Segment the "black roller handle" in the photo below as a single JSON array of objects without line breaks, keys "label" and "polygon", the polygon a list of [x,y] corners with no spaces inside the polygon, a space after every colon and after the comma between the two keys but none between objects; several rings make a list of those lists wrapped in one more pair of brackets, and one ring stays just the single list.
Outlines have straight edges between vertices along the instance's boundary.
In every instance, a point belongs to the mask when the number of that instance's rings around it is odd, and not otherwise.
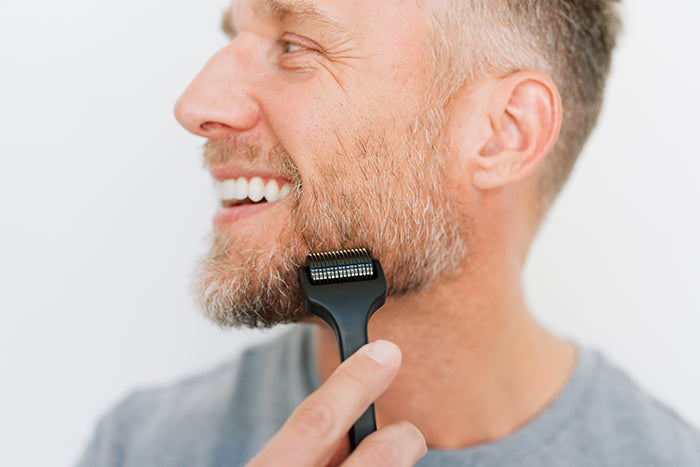
[{"label": "black roller handle", "polygon": [[[314,269],[315,281],[310,268],[302,267],[298,268],[298,278],[305,301],[305,306],[308,311],[321,318],[330,326],[336,336],[341,363],[368,342],[367,325],[372,314],[385,303],[387,291],[386,281],[379,261],[373,259],[367,254],[370,262],[366,262],[359,267],[356,261],[354,265],[335,259],[329,266],[336,269],[352,270],[346,277],[340,277],[336,274],[331,275],[329,280],[318,279],[318,269]],[[373,403],[353,426],[349,433],[352,450],[367,436],[376,430],[376,421]],[[318,268],[318,262],[314,265]]]}]

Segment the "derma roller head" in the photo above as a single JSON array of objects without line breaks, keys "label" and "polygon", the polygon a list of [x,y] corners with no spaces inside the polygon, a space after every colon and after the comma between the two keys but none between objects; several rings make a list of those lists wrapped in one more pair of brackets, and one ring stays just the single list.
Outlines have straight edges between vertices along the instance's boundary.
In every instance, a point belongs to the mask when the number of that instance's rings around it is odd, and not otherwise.
[{"label": "derma roller head", "polygon": [[305,300],[306,309],[326,321],[336,334],[340,351],[341,361],[345,359],[367,342],[367,324],[372,314],[384,304],[387,291],[386,283],[380,263],[372,258],[366,248],[310,254],[307,258],[307,266],[298,268],[298,277]]},{"label": "derma roller head", "polygon": [[[368,322],[373,313],[386,302],[387,286],[380,262],[372,259],[368,251],[363,248],[311,254],[307,258],[307,266],[298,268],[298,278],[305,301],[305,306],[308,311],[321,318],[330,326],[336,337],[342,362],[368,342],[367,329]],[[351,429],[350,434],[351,447],[354,449],[364,437],[376,430],[373,404]]]},{"label": "derma roller head", "polygon": [[310,254],[307,258],[307,266],[310,279],[312,284],[316,285],[357,281],[370,280],[376,277],[376,270],[374,262],[369,253],[365,248],[356,249]]}]

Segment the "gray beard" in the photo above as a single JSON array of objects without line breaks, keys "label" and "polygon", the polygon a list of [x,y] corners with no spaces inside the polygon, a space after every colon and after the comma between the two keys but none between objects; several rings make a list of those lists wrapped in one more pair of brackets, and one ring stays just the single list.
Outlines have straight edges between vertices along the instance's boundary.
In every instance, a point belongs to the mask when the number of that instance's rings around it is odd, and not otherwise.
[{"label": "gray beard", "polygon": [[210,251],[198,265],[195,272],[194,290],[199,300],[199,304],[206,317],[221,327],[239,327],[262,328],[271,327],[277,324],[303,321],[309,316],[302,306],[302,299],[296,279],[296,270],[305,257],[300,251],[299,245],[283,244],[280,240],[272,251],[236,251],[233,239],[227,232],[217,231],[212,234]]},{"label": "gray beard", "polygon": [[[389,297],[396,297],[428,289],[440,276],[457,273],[466,255],[466,233],[462,228],[466,223],[458,214],[445,186],[444,149],[435,144],[425,126],[416,124],[412,127],[407,145],[402,153],[387,150],[387,144],[371,146],[365,142],[356,143],[363,156],[353,158],[361,167],[362,178],[349,176],[347,166],[323,166],[319,182],[310,187],[303,187],[298,172],[289,174],[293,183],[291,221],[270,250],[237,250],[235,234],[219,229],[213,233],[209,252],[196,268],[193,288],[204,314],[220,327],[268,328],[278,324],[306,321],[310,316],[304,307],[295,272],[309,253],[365,247],[381,262],[387,278]],[[291,162],[287,155],[283,163],[289,169]]]}]

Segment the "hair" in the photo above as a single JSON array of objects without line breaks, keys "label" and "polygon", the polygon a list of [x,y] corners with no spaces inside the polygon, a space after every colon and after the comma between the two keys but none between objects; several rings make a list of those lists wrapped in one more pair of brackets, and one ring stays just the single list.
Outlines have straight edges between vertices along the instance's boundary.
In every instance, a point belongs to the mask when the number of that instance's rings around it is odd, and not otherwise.
[{"label": "hair", "polygon": [[557,86],[562,99],[563,117],[559,139],[538,171],[538,210],[543,215],[555,200],[568,178],[583,147],[595,125],[601,109],[606,81],[610,70],[612,55],[621,27],[617,0],[418,0],[426,11],[432,24],[432,44],[433,63],[439,84],[435,91],[440,103],[444,106],[452,94],[465,85],[485,77],[526,70],[539,71],[549,76]]}]

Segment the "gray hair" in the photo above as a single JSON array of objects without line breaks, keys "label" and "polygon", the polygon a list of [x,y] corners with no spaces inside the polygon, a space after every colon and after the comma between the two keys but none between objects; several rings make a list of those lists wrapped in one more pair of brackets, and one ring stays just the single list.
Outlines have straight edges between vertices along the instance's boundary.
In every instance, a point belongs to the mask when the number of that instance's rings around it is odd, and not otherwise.
[{"label": "gray hair", "polygon": [[561,94],[564,113],[560,137],[539,171],[539,210],[542,215],[552,203],[566,182],[585,143],[596,124],[602,105],[605,86],[621,25],[618,9],[619,0],[418,0],[427,12],[432,24],[433,60],[439,86],[436,93],[444,104],[455,91],[464,85],[487,76],[526,70],[539,71],[549,76],[556,84]]}]

